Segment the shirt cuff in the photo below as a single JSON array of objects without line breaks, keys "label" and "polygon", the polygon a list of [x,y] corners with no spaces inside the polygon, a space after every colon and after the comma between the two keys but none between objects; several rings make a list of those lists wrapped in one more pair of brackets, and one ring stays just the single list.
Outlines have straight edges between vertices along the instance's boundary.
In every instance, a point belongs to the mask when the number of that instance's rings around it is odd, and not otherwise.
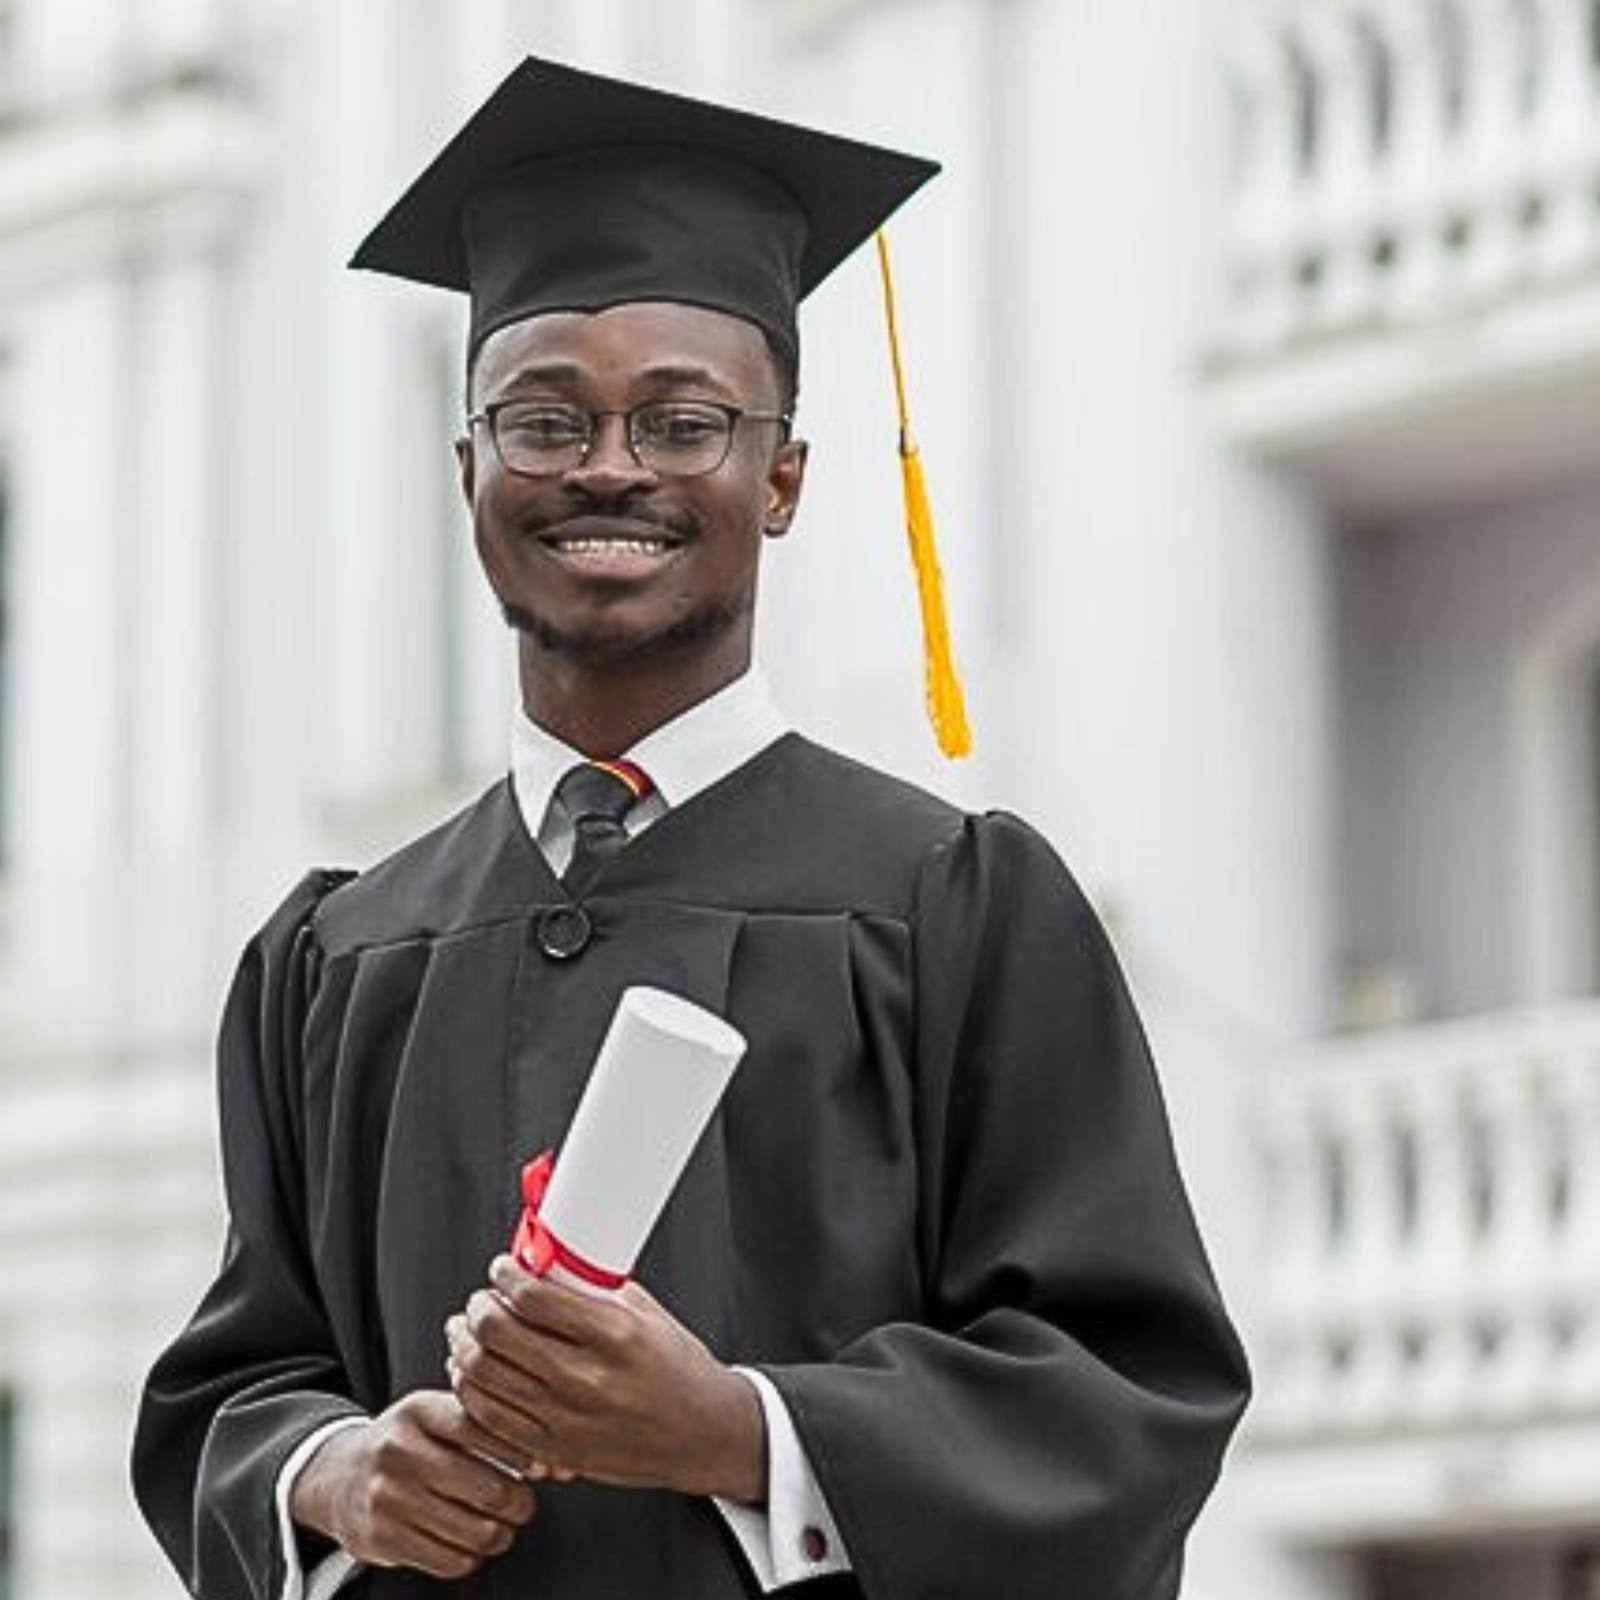
[{"label": "shirt cuff", "polygon": [[278,1475],[275,1493],[276,1514],[285,1573],[279,1600],[329,1600],[363,1565],[345,1550],[336,1549],[323,1558],[307,1573],[302,1567],[297,1530],[290,1512],[290,1501],[295,1481],[316,1450],[332,1435],[347,1428],[364,1425],[368,1419],[360,1416],[346,1416],[323,1425],[308,1435],[288,1457]]},{"label": "shirt cuff", "polygon": [[798,1582],[852,1569],[848,1553],[786,1406],[776,1387],[760,1371],[734,1366],[756,1389],[765,1420],[769,1494],[764,1509],[714,1497],[714,1502],[736,1538],[764,1593]]}]

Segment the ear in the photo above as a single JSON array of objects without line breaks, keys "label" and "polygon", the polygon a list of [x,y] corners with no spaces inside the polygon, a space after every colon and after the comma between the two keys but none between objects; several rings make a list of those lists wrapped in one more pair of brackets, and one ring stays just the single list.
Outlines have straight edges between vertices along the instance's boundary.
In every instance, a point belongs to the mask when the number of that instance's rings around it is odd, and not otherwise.
[{"label": "ear", "polygon": [[775,450],[767,474],[764,490],[763,528],[767,537],[780,537],[787,533],[797,512],[802,492],[809,451],[808,442],[801,440],[787,440]]},{"label": "ear", "polygon": [[476,462],[474,446],[470,435],[462,434],[452,442],[458,465],[458,479],[462,495],[469,510],[473,508],[475,501]]}]

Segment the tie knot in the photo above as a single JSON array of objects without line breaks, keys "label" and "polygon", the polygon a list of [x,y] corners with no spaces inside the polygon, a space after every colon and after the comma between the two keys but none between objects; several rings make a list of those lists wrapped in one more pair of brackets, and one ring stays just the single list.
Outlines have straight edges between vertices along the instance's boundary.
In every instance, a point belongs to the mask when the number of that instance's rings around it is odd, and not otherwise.
[{"label": "tie knot", "polygon": [[575,825],[588,817],[619,824],[632,806],[651,792],[653,785],[648,776],[634,764],[621,760],[584,762],[565,773],[556,785],[555,796]]}]

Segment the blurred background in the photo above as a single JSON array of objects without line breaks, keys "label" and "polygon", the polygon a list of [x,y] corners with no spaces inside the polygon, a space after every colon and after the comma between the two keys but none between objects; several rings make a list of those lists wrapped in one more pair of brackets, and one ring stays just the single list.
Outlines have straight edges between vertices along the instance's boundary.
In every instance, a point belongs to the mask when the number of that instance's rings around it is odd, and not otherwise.
[{"label": "blurred background", "polygon": [[1600,1584],[1600,409],[1600,6],[1589,0],[594,0],[0,0],[0,1600],[159,1600],[178,1589],[132,1513],[123,1466],[138,1379],[211,1275],[220,1241],[210,1036],[240,943],[308,865],[364,865],[504,772],[513,683],[511,645],[475,571],[448,450],[461,413],[461,308],[341,267],[366,227],[520,54],[529,49],[940,155],[948,171],[894,226],[910,373],[979,744],[970,763],[940,764],[921,718],[919,639],[899,512],[890,385],[871,259],[843,269],[807,306],[802,430],[815,447],[805,514],[768,559],[761,651],[783,702],[808,732],[976,805],[1006,804],[1043,826],[1089,888],[1117,937],[1156,1044],[1187,1176],[1260,1375],[1260,1399],[1192,1552],[1190,1600],[1595,1600]]}]

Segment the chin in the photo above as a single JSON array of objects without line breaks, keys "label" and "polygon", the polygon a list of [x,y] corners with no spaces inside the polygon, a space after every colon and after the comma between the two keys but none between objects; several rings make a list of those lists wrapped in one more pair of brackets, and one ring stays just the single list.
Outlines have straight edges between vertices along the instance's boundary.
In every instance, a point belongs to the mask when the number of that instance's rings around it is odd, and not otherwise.
[{"label": "chin", "polygon": [[617,619],[576,622],[558,621],[508,601],[501,604],[507,625],[533,640],[542,651],[586,665],[607,666],[665,658],[706,646],[750,618],[750,606],[706,607],[655,627],[629,626]]}]

